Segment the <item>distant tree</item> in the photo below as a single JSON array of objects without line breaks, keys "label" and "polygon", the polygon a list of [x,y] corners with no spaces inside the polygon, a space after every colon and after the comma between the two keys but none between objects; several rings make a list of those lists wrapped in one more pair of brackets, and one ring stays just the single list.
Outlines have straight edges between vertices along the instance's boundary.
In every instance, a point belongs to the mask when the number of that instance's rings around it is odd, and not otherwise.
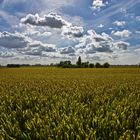
[{"label": "distant tree", "polygon": [[92,63],[90,63],[89,66],[89,68],[94,68],[94,64]]},{"label": "distant tree", "polygon": [[111,65],[107,62],[103,64],[104,69],[105,68],[109,68],[110,66]]},{"label": "distant tree", "polygon": [[70,68],[72,64],[71,65],[71,61],[60,61],[60,64],[59,62],[58,67],[69,68]]},{"label": "distant tree", "polygon": [[71,65],[71,61],[66,61],[64,62],[68,65]]},{"label": "distant tree", "polygon": [[80,56],[79,55],[77,62],[76,63],[78,67],[81,67],[82,61]]},{"label": "distant tree", "polygon": [[50,63],[50,66],[53,67],[55,65],[52,63]]},{"label": "distant tree", "polygon": [[82,68],[88,68],[89,66],[89,62],[88,61],[86,62],[82,62],[81,65]]},{"label": "distant tree", "polygon": [[140,67],[140,62],[139,64],[139,69]]},{"label": "distant tree", "polygon": [[7,67],[10,68],[19,68],[20,66],[20,64],[7,64]]},{"label": "distant tree", "polygon": [[96,63],[95,66],[97,68],[101,68],[103,66],[99,63]]}]

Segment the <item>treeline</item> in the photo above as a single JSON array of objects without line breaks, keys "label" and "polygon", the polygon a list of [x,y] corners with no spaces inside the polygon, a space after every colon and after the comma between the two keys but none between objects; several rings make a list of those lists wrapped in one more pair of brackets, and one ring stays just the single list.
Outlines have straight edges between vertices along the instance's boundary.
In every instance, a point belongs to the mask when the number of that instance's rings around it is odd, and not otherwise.
[{"label": "treeline", "polygon": [[93,64],[95,63],[89,63],[88,61],[86,62],[82,62],[81,57],[79,56],[77,61],[76,64],[72,64],[71,61],[60,61],[60,63],[56,64],[57,67],[68,68],[109,68],[110,66],[111,65],[107,62],[102,65],[99,63]]},{"label": "treeline", "polygon": [[[69,60],[65,61],[60,61],[59,63],[55,64],[52,63],[48,65],[36,64],[32,65],[28,64],[7,64],[6,67],[7,67],[10,68],[16,68],[23,67],[27,67],[31,66],[30,67],[38,66],[41,67],[39,66],[44,67],[54,67],[69,68],[107,68],[111,67],[116,68],[131,67],[139,67],[140,69],[140,63],[137,65],[111,65],[107,62],[103,64],[101,64],[98,62],[94,64],[95,63],[91,63],[87,61],[88,62],[82,62],[80,55],[77,60],[76,64],[71,64],[73,63]],[[4,66],[0,65],[0,67],[4,67],[6,66]]]},{"label": "treeline", "polygon": [[7,67],[10,68],[17,68],[25,66],[31,66],[28,64],[7,64]]}]

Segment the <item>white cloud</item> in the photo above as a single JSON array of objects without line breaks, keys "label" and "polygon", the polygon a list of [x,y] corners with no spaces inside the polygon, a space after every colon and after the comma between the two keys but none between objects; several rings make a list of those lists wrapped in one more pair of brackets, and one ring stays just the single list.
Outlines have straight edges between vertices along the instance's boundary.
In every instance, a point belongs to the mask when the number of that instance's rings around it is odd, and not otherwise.
[{"label": "white cloud", "polygon": [[127,23],[124,21],[115,21],[113,24],[117,26],[123,26]]},{"label": "white cloud", "polygon": [[29,24],[37,26],[47,26],[53,28],[62,28],[64,26],[71,26],[69,25],[71,24],[66,21],[60,16],[55,13],[51,13],[47,15],[44,15],[44,17],[41,17],[37,14],[34,15],[30,14],[29,14],[25,17],[21,19],[21,22],[25,24]]},{"label": "white cloud", "polygon": [[65,36],[67,36],[71,38],[73,37],[75,38],[79,37],[78,38],[83,36],[84,29],[82,28],[84,27],[73,26],[69,26],[71,27],[65,26],[67,27],[63,27],[62,35]]},{"label": "white cloud", "polygon": [[88,44],[85,49],[85,53],[88,54],[92,54],[98,52],[112,53],[113,52],[110,47],[110,44],[105,43],[101,43],[98,47],[96,44],[90,43],[92,44]]},{"label": "white cloud", "polygon": [[99,28],[103,28],[105,26],[103,24],[99,24],[98,27]]},{"label": "white cloud", "polygon": [[135,31],[135,33],[140,34],[140,31]]},{"label": "white cloud", "polygon": [[72,47],[64,47],[66,48],[60,48],[59,50],[61,55],[62,54],[74,54],[75,53],[75,49]]},{"label": "white cloud", "polygon": [[26,48],[22,49],[20,49],[20,53],[25,54],[23,55],[28,55],[41,56],[39,57],[43,56],[43,53],[57,52],[57,49],[55,45],[51,44],[45,44],[39,41],[36,41],[34,40],[28,44]]},{"label": "white cloud", "polygon": [[19,33],[11,34],[13,33],[5,32],[0,32],[0,46],[2,46],[9,49],[16,48],[23,48],[27,46],[27,45],[31,40],[27,37],[26,37],[23,35]]},{"label": "white cloud", "polygon": [[[14,34],[7,32],[0,32],[0,46],[9,50],[14,49],[15,53],[20,53],[24,55],[36,55],[41,56],[43,52],[56,52],[57,50],[56,46],[52,44],[49,44],[43,43],[40,41],[33,40],[30,38],[21,34],[22,33],[14,33]],[[1,56],[5,56],[10,57],[14,56],[12,52],[11,54],[10,51],[8,52],[10,53],[4,53],[6,52],[2,53],[1,51]]]},{"label": "white cloud", "polygon": [[1,51],[0,53],[0,57],[3,58],[8,58],[16,56],[16,53],[15,52],[7,51]]},{"label": "white cloud", "polygon": [[105,5],[103,2],[103,0],[93,0],[92,7],[93,10],[100,10],[102,6],[103,8]]},{"label": "white cloud", "polygon": [[126,42],[120,41],[115,43],[114,44],[115,47],[123,50],[127,50],[127,48],[128,48],[130,44]]},{"label": "white cloud", "polygon": [[129,30],[124,30],[120,31],[112,32],[114,35],[119,37],[124,38],[130,37],[131,33]]},{"label": "white cloud", "polygon": [[[24,33],[26,35],[30,36],[30,37],[40,41],[46,42],[45,40],[49,41],[49,43],[57,44],[58,46],[62,46],[62,47],[66,46],[73,45],[74,42],[76,42],[80,39],[79,38],[83,36],[84,32],[84,30],[82,26],[75,26],[71,23],[62,18],[61,16],[54,13],[51,13],[42,17],[38,17],[40,16],[38,14],[32,15],[30,14],[25,17],[21,19],[21,22],[25,24],[20,25],[23,26],[25,30]],[[71,43],[72,43],[72,44],[68,44]],[[48,28],[49,27],[51,28]]]},{"label": "white cloud", "polygon": [[78,48],[79,52],[83,53],[90,54],[98,52],[103,52],[110,53],[113,51],[111,50],[113,43],[113,39],[108,35],[104,33],[100,34],[102,35],[96,33],[94,30],[88,30],[87,34],[88,32],[88,34],[83,36],[83,38],[81,39],[79,44],[75,46],[77,50]]}]

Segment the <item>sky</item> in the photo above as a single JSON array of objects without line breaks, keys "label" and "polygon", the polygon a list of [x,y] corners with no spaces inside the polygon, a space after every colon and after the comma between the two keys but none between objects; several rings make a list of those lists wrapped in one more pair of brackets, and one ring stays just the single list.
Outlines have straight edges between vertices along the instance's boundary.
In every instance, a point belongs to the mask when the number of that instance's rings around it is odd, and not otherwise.
[{"label": "sky", "polygon": [[108,62],[111,64],[138,64],[140,60],[140,0],[0,0],[0,64],[5,65],[10,63],[27,64],[44,64],[57,63],[60,61],[70,60],[74,64],[80,55],[83,61],[88,61],[92,63],[97,63],[95,62],[103,63]]}]

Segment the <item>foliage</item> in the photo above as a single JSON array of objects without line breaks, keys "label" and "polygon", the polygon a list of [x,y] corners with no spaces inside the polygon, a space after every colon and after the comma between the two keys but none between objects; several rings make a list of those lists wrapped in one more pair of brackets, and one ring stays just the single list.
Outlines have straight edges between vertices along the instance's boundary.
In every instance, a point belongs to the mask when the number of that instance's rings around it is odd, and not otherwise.
[{"label": "foliage", "polygon": [[104,69],[105,68],[109,68],[110,66],[111,65],[107,62],[103,64]]},{"label": "foliage", "polygon": [[97,62],[95,65],[96,68],[102,68],[102,65],[101,64]]},{"label": "foliage", "polygon": [[60,64],[59,62],[58,67],[69,68],[72,66],[71,61],[60,61]]},{"label": "foliage", "polygon": [[30,68],[16,68],[12,69],[2,68],[0,70],[0,139],[3,140],[47,140],[55,139],[58,140],[64,139],[77,140],[127,140],[131,140],[140,139],[140,77],[140,68],[126,68],[120,69],[116,68],[104,69],[66,69],[38,67]]},{"label": "foliage", "polygon": [[80,56],[79,55],[77,62],[76,63],[79,68],[81,67],[82,61]]},{"label": "foliage", "polygon": [[89,68],[94,68],[94,64],[92,63],[90,63],[89,66]]}]

